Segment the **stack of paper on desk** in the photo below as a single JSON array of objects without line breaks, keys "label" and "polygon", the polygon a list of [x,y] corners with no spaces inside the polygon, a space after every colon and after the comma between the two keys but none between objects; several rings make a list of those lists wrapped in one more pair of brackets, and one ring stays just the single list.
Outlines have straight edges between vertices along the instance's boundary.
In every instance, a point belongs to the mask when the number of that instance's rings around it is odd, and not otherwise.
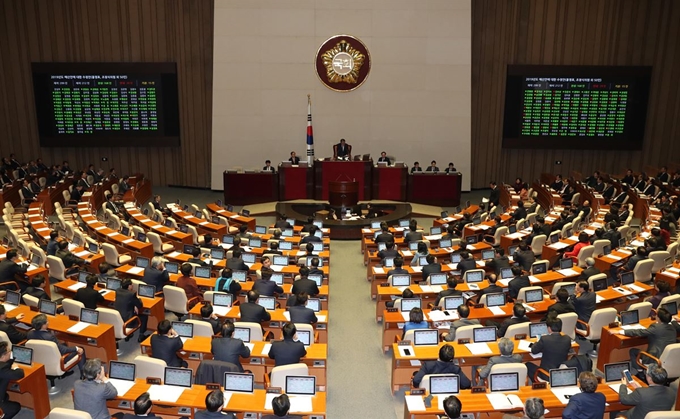
[{"label": "stack of paper on desk", "polygon": [[472,354],[473,355],[478,355],[491,354],[493,353],[487,343],[468,343],[470,344],[465,344],[465,345]]},{"label": "stack of paper on desk", "polygon": [[409,411],[425,411],[426,409],[422,396],[414,396],[408,395],[404,397]]},{"label": "stack of paper on desk", "polygon": [[522,409],[524,405],[520,398],[516,394],[511,394],[507,395],[502,393],[487,393],[487,398],[494,408],[496,410]]},{"label": "stack of paper on desk", "polygon": [[568,403],[568,396],[572,396],[581,392],[580,388],[577,386],[566,386],[568,387],[563,387],[551,388],[552,393],[556,396],[561,403],[565,405]]}]

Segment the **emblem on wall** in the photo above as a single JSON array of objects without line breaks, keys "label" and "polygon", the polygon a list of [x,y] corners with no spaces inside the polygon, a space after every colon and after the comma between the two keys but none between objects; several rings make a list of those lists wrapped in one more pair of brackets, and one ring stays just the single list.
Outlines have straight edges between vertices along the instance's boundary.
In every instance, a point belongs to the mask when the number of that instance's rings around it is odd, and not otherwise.
[{"label": "emblem on wall", "polygon": [[342,92],[346,92],[354,90],[361,86],[369,75],[371,63],[370,55],[364,43],[355,37],[347,35],[336,35],[325,41],[317,51],[315,63],[317,75],[322,83],[331,90]]}]

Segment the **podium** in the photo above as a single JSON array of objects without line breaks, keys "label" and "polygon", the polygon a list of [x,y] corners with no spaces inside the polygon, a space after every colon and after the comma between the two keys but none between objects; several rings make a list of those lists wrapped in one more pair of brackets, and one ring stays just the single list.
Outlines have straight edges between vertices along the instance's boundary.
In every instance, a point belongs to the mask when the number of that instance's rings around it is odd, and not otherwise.
[{"label": "podium", "polygon": [[329,202],[332,207],[354,207],[358,202],[359,183],[354,181],[333,181],[329,183]]},{"label": "podium", "polygon": [[329,200],[330,183],[340,181],[357,182],[357,187],[358,201],[371,200],[372,172],[372,161],[332,161],[326,160],[316,162],[314,166],[315,176],[315,199],[325,201]]}]

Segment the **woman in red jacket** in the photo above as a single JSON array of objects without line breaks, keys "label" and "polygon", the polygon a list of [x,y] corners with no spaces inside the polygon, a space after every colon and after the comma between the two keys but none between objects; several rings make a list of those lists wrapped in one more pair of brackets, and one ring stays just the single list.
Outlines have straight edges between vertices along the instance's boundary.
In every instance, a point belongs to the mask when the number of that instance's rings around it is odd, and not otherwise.
[{"label": "woman in red jacket", "polygon": [[581,232],[578,237],[578,243],[576,243],[571,251],[564,253],[564,258],[571,257],[574,261],[575,264],[579,263],[577,257],[581,249],[582,248],[589,245],[589,237],[587,233]]}]

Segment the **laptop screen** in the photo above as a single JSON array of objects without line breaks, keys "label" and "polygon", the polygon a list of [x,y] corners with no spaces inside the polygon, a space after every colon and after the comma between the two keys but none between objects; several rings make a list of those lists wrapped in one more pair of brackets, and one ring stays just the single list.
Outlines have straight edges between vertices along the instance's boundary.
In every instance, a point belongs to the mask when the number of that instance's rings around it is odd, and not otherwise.
[{"label": "laptop screen", "polygon": [[314,376],[295,376],[291,375],[286,377],[285,388],[285,393],[291,395],[314,395],[316,387],[315,383],[316,377]]},{"label": "laptop screen", "polygon": [[469,283],[473,283],[480,282],[483,280],[484,273],[483,271],[473,270],[474,271],[469,271],[465,273],[465,277],[466,277],[465,281]]},{"label": "laptop screen", "polygon": [[499,391],[515,391],[519,390],[519,375],[516,371],[511,373],[505,373],[491,374],[489,375],[490,389],[492,392]]},{"label": "laptop screen", "polygon": [[231,306],[233,302],[233,297],[231,294],[225,293],[214,293],[213,296],[213,306],[231,307]]},{"label": "laptop screen", "polygon": [[577,368],[565,368],[563,369],[552,369],[549,371],[550,377],[550,386],[553,387],[577,386]]},{"label": "laptop screen", "polygon": [[452,254],[451,257],[451,263],[459,263],[461,260],[461,255],[457,253],[458,254]]},{"label": "laptop screen", "polygon": [[253,253],[243,253],[242,255],[242,259],[244,263],[249,264],[254,264],[256,259],[256,255]]},{"label": "laptop screen", "polygon": [[430,285],[443,285],[447,283],[447,274],[445,273],[434,273],[429,275],[429,279]]},{"label": "laptop screen", "polygon": [[98,324],[98,320],[99,312],[96,310],[84,308],[81,308],[80,315],[80,321],[96,325]]},{"label": "laptop screen", "polygon": [[623,371],[631,369],[630,368],[629,362],[620,362],[616,363],[610,363],[604,365],[604,373],[606,382],[620,382],[623,375]]},{"label": "laptop screen", "polygon": [[78,235],[74,235],[72,239],[72,244],[76,246],[80,246],[82,244]]},{"label": "laptop screen", "polygon": [[12,345],[12,356],[15,362],[25,365],[31,365],[33,356],[33,349],[23,346]]},{"label": "laptop screen", "polygon": [[191,255],[195,247],[196,246],[185,244],[183,247],[183,253]]},{"label": "laptop screen", "polygon": [[142,297],[151,298],[155,298],[155,286],[153,285],[143,284],[139,284],[138,287],[138,296]]},{"label": "laptop screen", "polygon": [[320,229],[323,228],[323,222],[321,221],[313,221],[313,225],[314,225]]},{"label": "laptop screen", "polygon": [[504,293],[493,293],[491,294],[486,294],[487,297],[486,302],[486,306],[489,307],[500,306],[504,306],[506,303],[506,297]]},{"label": "laptop screen", "polygon": [[518,247],[518,245],[514,245],[516,246],[509,246],[508,249],[508,253],[510,256],[514,256],[517,251]]},{"label": "laptop screen", "polygon": [[430,234],[433,235],[438,235],[442,234],[442,230],[441,227],[431,227],[430,230]]},{"label": "laptop screen", "polygon": [[439,246],[442,248],[448,248],[452,246],[452,242],[451,239],[441,239],[439,242]]},{"label": "laptop screen", "polygon": [[[146,234],[139,232],[137,235],[137,240],[141,242],[146,242]],[[91,249],[90,251],[92,251]]]},{"label": "laptop screen", "polygon": [[536,263],[531,266],[531,270],[533,275],[542,274],[547,272],[547,267],[545,263]]},{"label": "laptop screen", "polygon": [[259,238],[251,237],[248,242],[249,247],[258,248],[262,246],[262,240]]},{"label": "laptop screen", "polygon": [[[662,304],[662,308],[665,308],[670,313],[674,316],[678,314],[677,302],[673,301],[671,302]],[[9,295],[9,290],[8,293]]]},{"label": "laptop screen", "polygon": [[421,300],[418,298],[402,298],[401,301],[401,311],[403,312],[407,312],[414,308],[421,308]]},{"label": "laptop screen", "polygon": [[501,279],[510,279],[514,277],[513,273],[511,268],[501,268],[501,272],[500,273]]},{"label": "laptop screen", "polygon": [[136,260],[136,266],[142,268],[146,268],[148,267],[150,262],[149,258],[138,256]]},{"label": "laptop screen", "polygon": [[381,222],[377,221],[372,221],[371,224],[371,229],[380,229],[380,226]]},{"label": "laptop screen", "polygon": [[530,323],[529,326],[529,334],[530,338],[540,337],[541,336],[549,334],[547,323],[543,322],[538,322],[540,323]]},{"label": "laptop screen", "polygon": [[188,338],[192,338],[193,336],[193,324],[191,323],[179,322],[172,322],[172,327],[177,333],[180,337]]},{"label": "laptop screen", "polygon": [[440,216],[442,218],[447,218],[449,214],[448,211],[441,211]]},{"label": "laptop screen", "polygon": [[56,302],[54,302],[47,300],[41,299],[39,302],[39,312],[44,314],[53,316],[55,315],[57,310],[57,306]]},{"label": "laptop screen", "polygon": [[438,330],[434,329],[427,329],[425,330],[414,330],[414,345],[438,345],[439,341]]},{"label": "laptop screen", "polygon": [[225,251],[222,249],[211,249],[210,251],[210,255],[211,259],[221,260],[224,259],[225,255]]},{"label": "laptop screen", "polygon": [[179,231],[183,233],[188,233],[188,226],[185,224],[179,224],[178,227]]},{"label": "laptop screen", "polygon": [[573,259],[569,258],[562,258],[564,259],[560,259],[559,262],[560,269],[569,269],[573,268]]},{"label": "laptop screen", "polygon": [[321,308],[321,306],[320,299],[312,298],[308,299],[306,303],[306,307],[311,309],[315,312],[319,312]]},{"label": "laptop screen", "polygon": [[411,276],[407,274],[397,274],[391,276],[392,280],[392,285],[396,287],[409,286],[411,281]]},{"label": "laptop screen", "polygon": [[607,281],[604,277],[603,279],[599,279],[592,281],[594,291],[599,291],[603,290],[607,288]]},{"label": "laptop screen", "polygon": [[232,279],[239,282],[245,282],[247,279],[247,273],[246,271],[242,271],[238,270],[240,271],[233,271],[232,274]]},{"label": "laptop screen", "polygon": [[271,274],[270,280],[274,282],[278,285],[283,285],[284,277],[283,273],[277,272],[275,272]]},{"label": "laptop screen", "polygon": [[191,369],[180,368],[166,367],[165,370],[164,385],[170,385],[190,388],[192,385],[192,378],[193,370]]},{"label": "laptop screen", "polygon": [[551,244],[557,243],[559,240],[559,234],[551,234],[549,238]]},{"label": "laptop screen", "polygon": [[21,295],[19,292],[12,291],[7,289],[5,299],[5,303],[10,304],[15,306],[19,306],[20,305]]},{"label": "laptop screen", "polygon": [[539,302],[543,300],[543,290],[541,289],[538,289],[534,290],[529,290],[525,292],[525,301],[526,303],[530,303]]},{"label": "laptop screen", "polygon": [[232,235],[223,235],[222,238],[222,243],[227,244],[233,244],[234,240],[234,236]]},{"label": "laptop screen", "polygon": [[497,331],[496,327],[482,327],[478,328],[473,328],[473,340],[475,343],[488,342],[495,342],[497,338]]},{"label": "laptop screen", "polygon": [[232,337],[243,341],[244,342],[250,342],[250,328],[240,327],[235,327],[234,330]]},{"label": "laptop screen", "polygon": [[292,226],[295,226],[295,222],[297,221],[293,218],[288,218],[287,217],[286,222]]},{"label": "laptop screen", "polygon": [[267,310],[275,310],[275,297],[266,297],[262,296],[257,299],[257,304],[262,306],[263,307]]},{"label": "laptop screen", "polygon": [[621,238],[619,241],[619,247],[625,247],[627,243],[625,238]]},{"label": "laptop screen", "polygon": [[255,233],[260,234],[266,234],[267,232],[267,228],[266,226],[256,225],[255,228]]},{"label": "laptop screen", "polygon": [[409,227],[410,220],[406,219],[400,219],[398,222],[399,227]]},{"label": "laptop screen", "polygon": [[288,256],[285,256],[275,255],[273,259],[273,264],[279,266],[287,266],[288,264]]},{"label": "laptop screen", "polygon": [[631,310],[629,311],[624,311],[620,312],[621,326],[636,324],[639,323],[639,311],[637,310]]},{"label": "laptop screen", "polygon": [[[570,296],[575,294],[575,291],[576,283],[568,283],[570,284],[563,285],[560,287],[567,290]],[[553,291],[556,293],[556,290]]]},{"label": "laptop screen", "polygon": [[605,245],[603,248],[603,254],[605,255],[609,255],[611,252],[611,246],[609,245]]},{"label": "laptop screen", "polygon": [[41,258],[40,256],[36,254],[32,254],[31,260],[31,264],[36,265],[34,266],[39,266],[41,262]]},{"label": "laptop screen", "polygon": [[443,306],[444,310],[456,310],[460,305],[464,305],[465,301],[464,297],[460,296],[452,296],[450,297],[445,297],[443,300]]},{"label": "laptop screen", "polygon": [[377,247],[378,251],[381,251],[386,249],[386,243],[382,242],[381,242],[377,244]]},{"label": "laptop screen", "polygon": [[241,213],[243,216],[248,217],[250,215],[250,211],[246,209],[242,209]]},{"label": "laptop screen", "polygon": [[179,270],[179,264],[174,262],[166,262],[165,265],[166,270],[171,274],[177,274]]},{"label": "laptop screen", "polygon": [[172,221],[170,219],[166,219],[164,222],[164,226],[170,228],[174,227],[173,226]]},{"label": "laptop screen", "polygon": [[417,251],[418,249],[418,242],[409,242],[409,250],[412,251]]},{"label": "laptop screen", "polygon": [[632,271],[629,271],[621,273],[620,277],[621,285],[629,285],[634,283],[635,281],[634,273]]},{"label": "laptop screen", "polygon": [[130,381],[134,381],[136,377],[136,365],[133,363],[129,363],[117,361],[110,361],[109,370],[109,378]]},{"label": "laptop screen", "polygon": [[314,242],[312,243],[314,248],[313,251],[315,252],[319,252],[323,251],[324,243],[322,242]]},{"label": "laptop screen", "polygon": [[478,241],[478,237],[477,235],[474,235],[466,237],[466,242],[469,244],[476,244]]},{"label": "laptop screen", "polygon": [[493,259],[495,255],[495,251],[493,250],[483,250],[481,254],[481,258],[486,260],[487,259]]},{"label": "laptop screen", "polygon": [[97,253],[99,252],[99,248],[97,244],[95,243],[88,243],[88,249],[90,253]]},{"label": "laptop screen", "polygon": [[254,390],[254,374],[244,373],[225,372],[223,381],[224,391],[231,392],[241,392],[252,393]]},{"label": "laptop screen", "polygon": [[457,394],[459,391],[459,376],[455,374],[448,375],[444,375],[430,376],[430,394],[434,395],[443,394]]},{"label": "laptop screen", "polygon": [[308,330],[297,330],[296,334],[299,342],[301,342],[306,346],[310,346],[311,344],[311,332]]},{"label": "laptop screen", "polygon": [[294,233],[294,230],[292,229],[285,229],[283,230],[282,231],[282,237],[292,237]]},{"label": "laptop screen", "polygon": [[279,242],[279,249],[282,250],[292,250],[293,244],[292,242],[280,241]]},{"label": "laptop screen", "polygon": [[210,267],[195,267],[194,271],[195,273],[195,277],[205,279],[210,278]]},{"label": "laptop screen", "polygon": [[129,236],[130,229],[128,228],[130,227],[122,226],[121,229],[121,234],[127,236]]},{"label": "laptop screen", "polygon": [[509,234],[512,234],[516,233],[517,229],[517,228],[516,224],[512,224],[514,225],[510,225],[508,229]]},{"label": "laptop screen", "polygon": [[323,238],[323,232],[321,230],[317,230],[316,232],[315,230],[314,236],[315,236],[319,238]]},{"label": "laptop screen", "polygon": [[308,279],[313,280],[316,284],[317,286],[321,286],[322,284],[323,279],[323,275],[319,274],[310,274],[309,276],[308,274]]}]

